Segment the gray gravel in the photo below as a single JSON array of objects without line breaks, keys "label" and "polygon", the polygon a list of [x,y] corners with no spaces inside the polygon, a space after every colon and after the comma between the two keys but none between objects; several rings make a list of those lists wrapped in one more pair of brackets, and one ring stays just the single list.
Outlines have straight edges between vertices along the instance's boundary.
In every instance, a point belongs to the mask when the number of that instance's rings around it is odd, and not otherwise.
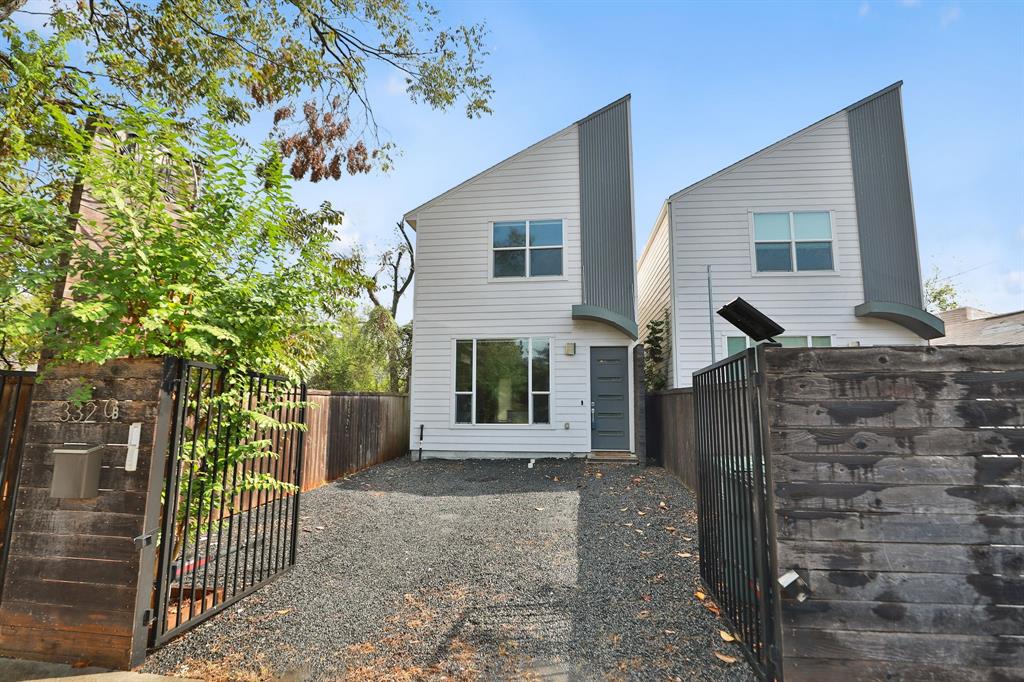
[{"label": "gray gravel", "polygon": [[[723,642],[718,632],[725,626],[693,596],[699,586],[694,502],[689,492],[663,469],[641,469],[631,465],[542,460],[530,470],[524,461],[411,462],[398,459],[302,496],[299,564],[291,572],[150,656],[142,670],[213,680],[462,680],[493,679],[752,680],[737,644]],[[739,659],[730,665],[717,659],[715,651]]]}]

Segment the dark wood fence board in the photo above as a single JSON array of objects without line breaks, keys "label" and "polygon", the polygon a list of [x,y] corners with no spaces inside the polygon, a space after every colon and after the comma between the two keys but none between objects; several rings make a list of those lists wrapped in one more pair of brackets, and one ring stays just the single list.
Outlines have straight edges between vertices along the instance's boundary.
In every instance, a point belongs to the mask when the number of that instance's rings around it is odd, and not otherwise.
[{"label": "dark wood fence board", "polygon": [[1024,634],[1024,412],[1024,347],[944,347],[773,349],[764,350],[770,451],[780,572],[795,567],[812,590],[806,603],[787,598],[782,604],[785,679],[997,680],[1021,678],[1024,649]]},{"label": "dark wood fence board", "polygon": [[964,545],[985,544],[1024,545],[1024,519],[1020,515],[956,514],[929,514],[925,520],[917,514],[797,509],[776,512],[779,539],[830,540],[872,542],[884,537],[887,542],[914,542]]},{"label": "dark wood fence board", "polygon": [[910,478],[919,484],[972,485],[1010,484],[1024,485],[1024,455],[973,455],[951,456],[868,454],[824,454],[776,454],[773,458],[773,469],[776,481],[829,481],[859,483],[903,483]]},{"label": "dark wood fence board", "polygon": [[859,661],[854,665],[847,659],[808,658],[790,657],[786,665],[786,682],[825,682],[835,680],[846,682],[1020,682],[1020,670],[1002,667],[965,667],[914,662],[884,661]]},{"label": "dark wood fence board", "polygon": [[809,629],[842,630],[960,634],[966,629],[977,635],[1018,635],[1024,631],[1024,609],[990,605],[982,606],[955,604],[929,604],[833,600],[828,602],[810,601],[802,603],[788,602],[783,622],[786,627]]},{"label": "dark wood fence board", "polygon": [[1014,637],[855,631],[834,630],[830,631],[798,628],[785,628],[784,632],[792,643],[792,654],[800,657],[846,658],[853,660],[878,660],[966,666],[1024,668],[1024,640]]},{"label": "dark wood fence board", "polygon": [[811,569],[834,570],[851,570],[998,575],[1024,575],[1024,546],[1007,546],[987,544],[966,545],[915,543],[896,543],[885,537],[885,541],[855,542],[831,540],[807,540],[779,541],[778,546],[779,562],[784,565],[794,565]]},{"label": "dark wood fence board", "polygon": [[1020,455],[1024,450],[1024,429],[1007,428],[977,429],[948,428],[942,426],[930,428],[846,427],[809,427],[785,424],[771,427],[770,443],[773,454],[819,453],[952,455],[991,454]]},{"label": "dark wood fence board", "polygon": [[949,427],[975,428],[1016,427],[1024,425],[1024,402],[996,400],[986,401],[941,400],[931,401],[869,400],[830,400],[812,401],[795,398],[782,401],[771,401],[772,426],[797,425],[808,427],[852,426],[879,426],[892,428]]},{"label": "dark wood fence board", "polygon": [[806,373],[829,375],[841,372],[861,373],[866,372],[932,372],[947,373],[951,372],[1018,371],[1024,366],[1024,346],[895,346],[846,348],[768,349],[772,359],[766,371],[768,375]]},{"label": "dark wood fence board", "polygon": [[799,396],[805,400],[934,400],[990,398],[1001,400],[1024,400],[1024,368],[1015,370],[995,372],[854,372],[823,374],[768,374],[772,392],[781,395]]},{"label": "dark wood fence board", "polygon": [[877,483],[826,482],[780,482],[774,487],[779,509],[812,509],[838,511],[906,512],[924,514],[956,513],[1015,514],[1024,513],[1024,488],[995,485],[991,486],[965,485],[961,486],[923,485],[912,484],[900,485]]},{"label": "dark wood fence board", "polygon": [[691,389],[676,389],[667,391],[652,392],[647,394],[645,411],[646,419],[646,455],[648,460],[659,463],[678,478],[693,491],[697,491],[697,481],[693,402],[693,394]]}]

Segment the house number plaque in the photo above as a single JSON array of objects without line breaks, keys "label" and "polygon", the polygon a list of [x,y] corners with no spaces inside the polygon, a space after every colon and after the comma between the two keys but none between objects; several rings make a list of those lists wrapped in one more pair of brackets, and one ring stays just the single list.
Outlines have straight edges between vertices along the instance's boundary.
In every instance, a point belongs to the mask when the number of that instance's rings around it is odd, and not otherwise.
[{"label": "house number plaque", "polygon": [[59,417],[59,422],[76,423],[97,423],[101,421],[118,421],[120,409],[119,401],[115,399],[107,399],[105,400],[91,400],[80,403],[75,403],[71,401],[63,401],[61,405],[61,413]]}]

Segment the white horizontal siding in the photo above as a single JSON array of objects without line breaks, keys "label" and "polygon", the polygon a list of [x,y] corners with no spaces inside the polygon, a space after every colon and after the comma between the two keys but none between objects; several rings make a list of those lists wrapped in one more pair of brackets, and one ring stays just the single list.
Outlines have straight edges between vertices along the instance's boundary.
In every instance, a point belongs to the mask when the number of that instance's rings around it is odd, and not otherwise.
[{"label": "white horizontal siding", "polygon": [[[507,161],[420,209],[415,216],[417,269],[414,296],[413,367],[411,381],[411,441],[414,449],[420,449],[419,435],[422,424],[424,456],[526,456],[535,454],[582,455],[590,451],[589,349],[596,345],[629,345],[629,339],[603,324],[571,320],[571,305],[582,303],[578,137],[575,125]],[[453,425],[453,338],[551,337],[552,398],[551,425]],[[489,280],[490,258],[489,223],[500,220],[563,219],[563,278],[551,280]],[[567,356],[564,345],[576,342],[576,355]]]},{"label": "white horizontal siding", "polygon": [[[661,214],[637,265],[638,319],[640,341],[646,343],[647,337],[647,325],[651,320],[664,318],[667,312],[671,322],[671,280],[668,215],[666,211]],[[666,360],[668,376],[672,376],[671,352]],[[666,345],[671,346],[671,339],[666,339]]]},{"label": "white horizontal siding", "polygon": [[[922,344],[922,340],[912,332],[887,321],[854,317],[853,308],[864,301],[852,168],[846,115],[843,111],[777,147],[769,149],[671,201],[676,307],[673,329],[673,354],[676,386],[690,386],[693,372],[711,363],[706,276],[706,265],[712,265],[715,309],[740,295],[785,327],[787,335],[832,335],[834,345]],[[763,209],[776,210],[820,209],[833,211],[833,243],[838,272],[823,274],[753,275],[749,212]],[[716,358],[721,359],[725,352],[725,337],[740,333],[721,318],[716,318]]]}]

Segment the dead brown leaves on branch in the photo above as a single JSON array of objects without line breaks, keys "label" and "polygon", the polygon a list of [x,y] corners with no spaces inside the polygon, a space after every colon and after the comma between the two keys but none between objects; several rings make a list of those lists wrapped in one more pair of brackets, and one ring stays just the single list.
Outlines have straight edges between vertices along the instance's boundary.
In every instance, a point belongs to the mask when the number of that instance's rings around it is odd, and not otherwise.
[{"label": "dead brown leaves on branch", "polygon": [[[308,176],[313,183],[329,178],[336,180],[342,178],[343,168],[350,175],[371,172],[380,150],[369,151],[363,141],[359,140],[347,146],[343,144],[351,128],[351,120],[344,115],[341,100],[336,97],[330,104],[330,110],[322,112],[315,102],[309,101],[303,107],[301,122],[305,124],[292,134],[283,134],[280,139],[281,150],[284,157],[291,160],[290,173],[296,180]],[[274,126],[284,127],[297,116],[294,107],[284,106],[274,112]]]}]

